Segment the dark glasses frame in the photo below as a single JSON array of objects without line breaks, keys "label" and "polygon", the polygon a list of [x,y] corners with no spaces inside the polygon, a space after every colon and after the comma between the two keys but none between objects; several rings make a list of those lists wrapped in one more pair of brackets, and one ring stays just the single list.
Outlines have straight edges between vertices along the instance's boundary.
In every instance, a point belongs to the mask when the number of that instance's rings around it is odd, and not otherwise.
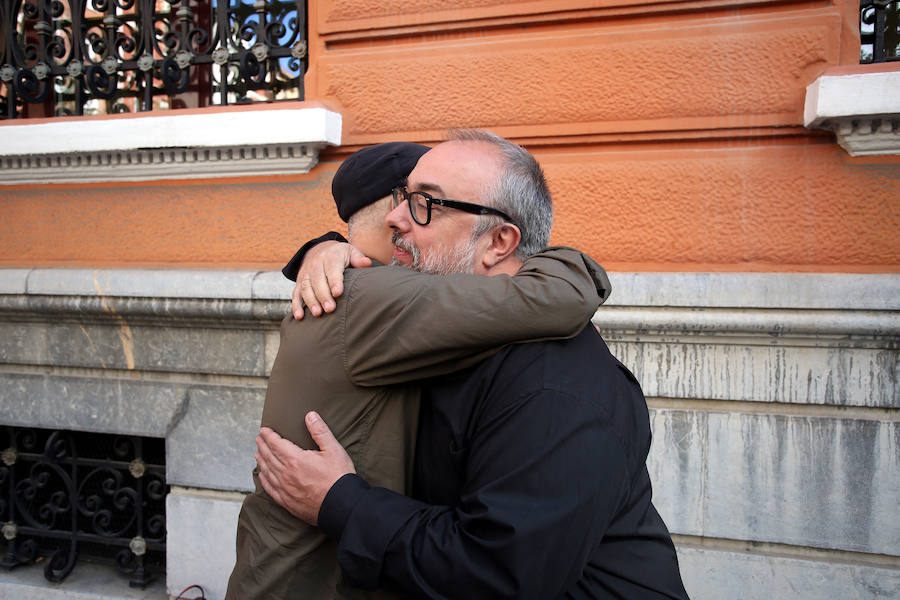
[{"label": "dark glasses frame", "polygon": [[[448,199],[436,198],[425,192],[410,192],[404,187],[397,187],[392,190],[393,205],[394,209],[404,201],[408,202],[411,218],[421,226],[427,226],[431,222],[432,205],[436,204],[440,206],[451,208],[478,215],[495,215],[514,225],[523,231],[522,227],[516,223],[509,215],[498,209],[473,203]],[[421,197],[425,202],[426,215],[423,221],[412,206],[416,196]]]}]

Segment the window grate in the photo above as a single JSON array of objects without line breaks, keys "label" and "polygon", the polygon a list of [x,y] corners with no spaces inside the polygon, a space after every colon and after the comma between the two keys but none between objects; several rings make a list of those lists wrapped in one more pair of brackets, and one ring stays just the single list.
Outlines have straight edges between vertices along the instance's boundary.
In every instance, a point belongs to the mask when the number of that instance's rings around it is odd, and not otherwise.
[{"label": "window grate", "polygon": [[165,560],[165,500],[168,488],[165,482],[165,439],[29,428],[4,427],[0,435],[0,518],[2,525],[0,566],[11,568],[40,561],[44,562],[44,575],[49,581],[60,582],[71,573],[79,559],[113,563],[124,573],[129,574],[131,587],[145,587],[153,580],[155,572],[163,569]]},{"label": "window grate", "polygon": [[874,0],[860,0],[860,38],[861,42],[860,57],[860,63],[879,63],[900,60],[900,1]]},{"label": "window grate", "polygon": [[306,0],[25,0],[3,2],[0,6],[0,118],[41,117],[129,112],[303,99],[303,75],[307,68]]}]

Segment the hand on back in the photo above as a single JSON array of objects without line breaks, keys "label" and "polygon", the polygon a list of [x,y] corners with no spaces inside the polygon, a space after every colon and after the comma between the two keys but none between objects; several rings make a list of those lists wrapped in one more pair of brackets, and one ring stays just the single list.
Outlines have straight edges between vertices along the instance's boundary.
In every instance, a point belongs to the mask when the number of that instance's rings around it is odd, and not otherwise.
[{"label": "hand on back", "polygon": [[334,311],[336,307],[335,299],[343,293],[343,270],[349,266],[360,268],[371,266],[372,261],[359,250],[350,244],[333,241],[327,241],[310,248],[306,255],[299,270],[295,287],[292,294],[292,311],[295,319],[300,320],[304,317],[304,304],[313,316],[320,316]]}]

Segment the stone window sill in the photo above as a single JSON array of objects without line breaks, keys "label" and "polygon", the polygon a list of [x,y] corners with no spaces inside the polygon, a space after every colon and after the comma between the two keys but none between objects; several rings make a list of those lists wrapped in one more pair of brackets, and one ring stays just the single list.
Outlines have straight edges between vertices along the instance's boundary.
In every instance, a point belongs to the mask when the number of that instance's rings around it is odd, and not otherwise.
[{"label": "stone window sill", "polygon": [[339,145],[341,140],[341,115],[313,101],[262,106],[233,106],[204,109],[76,118],[69,117],[0,123],[0,136],[5,141],[0,148],[0,184],[126,181],[306,173],[317,163],[319,151],[327,145]]},{"label": "stone window sill", "polygon": [[829,69],[807,87],[804,111],[804,123],[806,127],[831,130],[836,134],[838,143],[852,156],[891,155],[900,154],[900,64],[875,64]]}]

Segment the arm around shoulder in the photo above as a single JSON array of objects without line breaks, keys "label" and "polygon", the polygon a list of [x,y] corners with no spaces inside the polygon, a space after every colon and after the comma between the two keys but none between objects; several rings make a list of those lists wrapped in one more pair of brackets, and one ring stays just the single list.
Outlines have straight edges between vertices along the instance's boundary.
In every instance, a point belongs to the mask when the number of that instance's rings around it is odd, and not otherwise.
[{"label": "arm around shoulder", "polygon": [[397,267],[379,268],[356,276],[348,288],[346,325],[344,329],[348,377],[359,385],[386,385],[444,374],[475,364],[504,345],[517,342],[570,337],[581,331],[610,292],[609,281],[603,268],[580,251],[554,246],[528,258],[515,275],[486,276],[466,274],[439,276],[424,274]]}]

